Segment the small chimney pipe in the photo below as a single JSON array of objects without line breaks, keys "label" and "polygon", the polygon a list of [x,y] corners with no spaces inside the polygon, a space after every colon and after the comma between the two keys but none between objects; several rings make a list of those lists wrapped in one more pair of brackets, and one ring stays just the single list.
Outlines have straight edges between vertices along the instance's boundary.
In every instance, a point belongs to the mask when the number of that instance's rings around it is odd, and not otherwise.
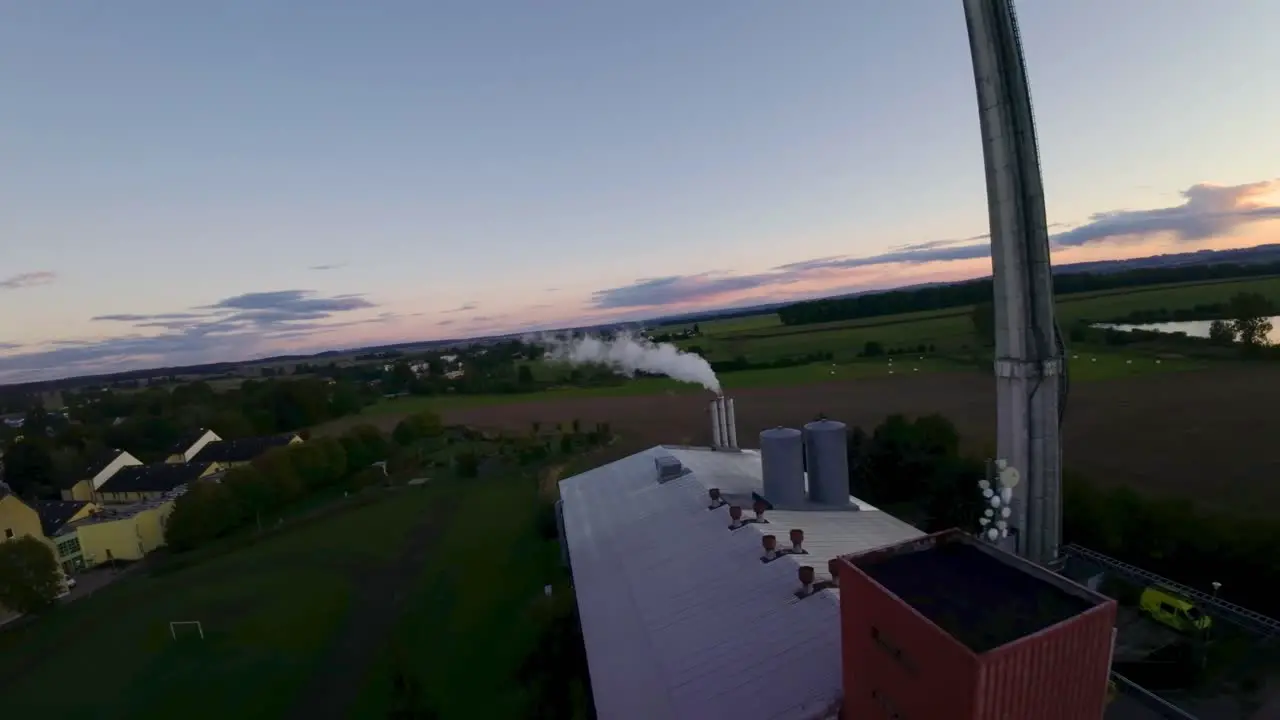
[{"label": "small chimney pipe", "polygon": [[764,559],[771,560],[775,558],[777,554],[776,549],[776,536],[772,535],[764,535],[762,538],[762,543],[764,550]]},{"label": "small chimney pipe", "polygon": [[792,553],[799,553],[803,551],[804,531],[801,529],[792,529],[790,532],[790,540],[792,544]]},{"label": "small chimney pipe", "polygon": [[737,505],[729,505],[729,513],[731,521],[730,528],[735,529],[741,526],[742,508]]},{"label": "small chimney pipe", "polygon": [[738,442],[736,428],[736,420],[734,404],[734,400],[731,398],[726,401],[727,428],[726,429],[727,443],[731,448],[738,449]]},{"label": "small chimney pipe", "polygon": [[765,512],[767,508],[767,504],[762,500],[756,499],[753,504],[753,511],[757,520],[762,520]]},{"label": "small chimney pipe", "polygon": [[721,446],[721,433],[720,416],[718,410],[718,399],[712,401],[709,406],[711,419],[711,428],[712,434],[711,445],[713,448]]},{"label": "small chimney pipe", "polygon": [[729,440],[727,406],[726,399],[722,396],[716,399],[721,435],[718,443],[720,447],[730,447]]}]

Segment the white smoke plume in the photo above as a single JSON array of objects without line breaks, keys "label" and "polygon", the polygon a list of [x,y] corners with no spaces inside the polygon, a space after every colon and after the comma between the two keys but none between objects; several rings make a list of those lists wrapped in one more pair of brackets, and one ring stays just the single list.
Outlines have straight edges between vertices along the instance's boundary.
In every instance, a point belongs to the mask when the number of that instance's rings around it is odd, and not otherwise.
[{"label": "white smoke plume", "polygon": [[538,337],[532,341],[546,348],[548,360],[566,362],[573,365],[598,364],[612,368],[617,373],[630,377],[639,371],[663,375],[682,382],[698,384],[717,394],[721,394],[721,385],[709,363],[699,355],[685,352],[668,343],[656,344],[644,338],[628,334],[621,334],[609,340],[590,335],[565,340],[549,336]]}]

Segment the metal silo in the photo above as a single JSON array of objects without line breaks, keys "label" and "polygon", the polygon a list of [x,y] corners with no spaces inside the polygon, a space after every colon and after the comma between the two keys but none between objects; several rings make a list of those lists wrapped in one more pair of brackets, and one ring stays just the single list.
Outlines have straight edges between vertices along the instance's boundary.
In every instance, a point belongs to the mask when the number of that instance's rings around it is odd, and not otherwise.
[{"label": "metal silo", "polygon": [[804,427],[804,442],[808,465],[809,499],[813,502],[831,505],[849,505],[849,479],[847,449],[847,428],[845,424],[837,421],[824,419],[808,423]]},{"label": "metal silo", "polygon": [[778,427],[760,432],[760,441],[764,496],[772,504],[781,507],[802,505],[805,500],[803,458],[804,449],[801,432],[797,429]]}]

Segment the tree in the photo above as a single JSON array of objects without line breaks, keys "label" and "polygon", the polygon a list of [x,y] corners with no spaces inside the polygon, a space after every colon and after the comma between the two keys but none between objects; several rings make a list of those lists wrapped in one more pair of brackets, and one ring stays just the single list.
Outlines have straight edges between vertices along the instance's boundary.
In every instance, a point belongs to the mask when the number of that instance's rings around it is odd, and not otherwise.
[{"label": "tree", "polygon": [[866,357],[879,357],[884,355],[884,346],[878,341],[871,340],[864,343],[863,355]]},{"label": "tree", "polygon": [[176,552],[188,551],[224,535],[241,524],[243,516],[234,496],[234,491],[228,484],[234,474],[242,471],[237,467],[222,483],[200,482],[192,484],[187,492],[176,500],[165,527],[166,543]]},{"label": "tree", "polygon": [[1264,296],[1258,293],[1242,292],[1232,297],[1228,304],[1228,311],[1232,320],[1232,326],[1241,343],[1248,347],[1263,347],[1269,344],[1268,336],[1273,328],[1270,318],[1275,312],[1275,306]]},{"label": "tree", "polygon": [[971,321],[979,341],[985,345],[993,346],[995,342],[995,309],[992,301],[975,304],[971,312]]},{"label": "tree", "polygon": [[517,382],[523,386],[530,386],[534,384],[535,380],[530,367],[526,364],[522,364],[518,367],[517,374]]},{"label": "tree", "polygon": [[1214,320],[1209,327],[1209,339],[1216,344],[1225,346],[1229,346],[1235,343],[1236,339],[1236,330],[1233,323],[1225,320]]},{"label": "tree", "polygon": [[4,479],[13,491],[20,496],[27,496],[53,484],[54,474],[54,462],[46,443],[42,438],[28,437],[10,443],[4,454]]},{"label": "tree", "polygon": [[479,460],[476,454],[470,451],[465,451],[458,454],[455,459],[456,468],[459,476],[465,478],[475,478],[478,474],[479,464]]},{"label": "tree", "polygon": [[394,429],[392,435],[393,440],[399,445],[406,446],[413,444],[417,441],[438,435],[443,429],[443,424],[440,418],[436,413],[428,412],[421,412],[410,416],[401,421]]},{"label": "tree", "polygon": [[62,589],[62,578],[52,548],[34,537],[28,535],[14,540],[0,542],[0,606],[22,614],[37,612],[51,605]]}]

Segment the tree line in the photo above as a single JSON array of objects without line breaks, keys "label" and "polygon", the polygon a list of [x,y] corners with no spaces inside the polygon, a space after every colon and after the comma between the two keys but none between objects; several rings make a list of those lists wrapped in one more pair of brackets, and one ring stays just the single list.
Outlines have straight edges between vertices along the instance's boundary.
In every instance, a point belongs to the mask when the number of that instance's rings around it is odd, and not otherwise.
[{"label": "tree line", "polygon": [[178,441],[198,428],[211,429],[225,440],[295,431],[358,412],[378,397],[366,384],[311,378],[247,380],[236,388],[216,392],[209,383],[199,381],[168,388],[156,385],[134,393],[99,390],[66,391],[63,396],[68,408],[66,415],[47,412],[40,404],[28,408],[22,429],[8,429],[4,446],[6,482],[20,495],[31,497],[56,497],[58,487],[66,481],[76,481],[92,458],[109,448],[125,449],[144,462],[163,461]]},{"label": "tree line", "polygon": [[[1206,589],[1214,582],[1222,583],[1222,598],[1273,617],[1280,615],[1280,602],[1273,590],[1280,582],[1280,518],[1242,518],[1226,513],[1199,510],[1191,500],[1148,497],[1125,487],[1106,488],[1072,473],[1065,474],[1063,500],[1064,542],[1078,544],[1195,588]],[[868,433],[857,427],[849,429],[848,446],[851,494],[913,521],[929,532],[955,527],[974,530],[984,506],[976,483],[986,475],[985,460],[965,455],[960,451],[959,433],[949,419],[935,414],[911,419],[895,414]]]},{"label": "tree line", "polygon": [[[825,299],[801,302],[779,308],[777,312],[783,324],[796,325],[838,321],[962,307],[991,301],[994,293],[991,277],[952,284],[888,291],[845,298]],[[1136,269],[1112,273],[1067,273],[1055,275],[1053,281],[1055,294],[1060,295],[1171,283],[1195,282],[1264,276],[1280,274],[1280,262],[1250,265],[1224,264],[1163,268]]]}]

